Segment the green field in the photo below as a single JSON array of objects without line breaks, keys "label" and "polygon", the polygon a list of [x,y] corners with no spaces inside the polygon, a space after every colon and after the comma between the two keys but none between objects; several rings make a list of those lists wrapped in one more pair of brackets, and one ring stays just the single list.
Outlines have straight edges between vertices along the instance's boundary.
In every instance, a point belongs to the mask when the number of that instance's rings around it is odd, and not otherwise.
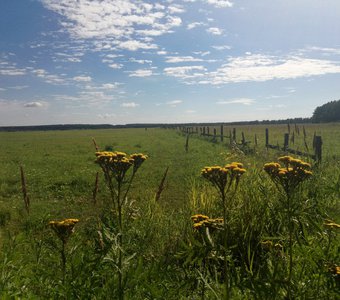
[{"label": "green field", "polygon": [[[321,136],[323,141],[323,160],[318,164],[308,158],[300,157],[312,165],[313,176],[285,194],[263,169],[265,163],[274,161],[286,153],[265,149],[265,128],[269,128],[271,144],[283,144],[283,134],[289,131],[286,125],[235,126],[239,142],[243,131],[249,144],[231,148],[227,139],[222,143],[218,138],[190,135],[186,152],[186,135],[175,129],[127,129],[27,132],[0,132],[0,247],[0,294],[3,299],[191,299],[338,299],[340,284],[339,228],[335,225],[340,224],[340,123],[330,124],[305,124],[305,136],[302,125],[289,128],[296,137],[289,147],[313,154],[312,142],[314,133]],[[96,162],[94,138],[100,150],[147,154],[148,158],[137,171],[126,199],[123,200],[121,219],[112,203],[111,196],[100,167]],[[226,194],[226,205],[222,204],[218,190],[200,174],[203,167],[219,165],[223,166],[232,162],[242,162],[247,172],[238,179]],[[61,220],[74,217],[80,220],[70,238],[63,244],[49,225],[51,220]],[[223,218],[223,223],[194,229],[191,217],[195,214],[204,214],[212,219]],[[29,213],[25,210],[20,174],[20,165],[24,170],[28,195],[30,200]],[[154,200],[167,167],[169,167],[159,200]],[[97,171],[99,174],[98,192],[94,200],[93,193]],[[225,126],[224,132],[227,136],[234,126]],[[326,219],[333,221],[334,226],[325,226]],[[254,141],[255,133],[258,141],[257,147]]]}]

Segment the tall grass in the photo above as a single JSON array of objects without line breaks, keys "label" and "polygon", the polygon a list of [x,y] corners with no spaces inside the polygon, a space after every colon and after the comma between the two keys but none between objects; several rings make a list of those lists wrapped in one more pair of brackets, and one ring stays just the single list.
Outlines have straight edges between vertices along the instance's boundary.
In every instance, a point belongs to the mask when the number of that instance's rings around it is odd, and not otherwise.
[{"label": "tall grass", "polygon": [[[204,139],[191,137],[189,152],[184,149],[186,137],[172,130],[150,129],[115,130],[15,133],[1,133],[0,156],[2,163],[0,174],[0,292],[1,298],[41,299],[59,298],[74,299],[102,299],[122,297],[129,299],[219,299],[225,298],[225,276],[228,272],[228,293],[232,299],[337,299],[340,284],[338,270],[340,262],[338,225],[340,221],[339,192],[340,180],[339,155],[326,140],[338,124],[322,127],[327,156],[320,166],[312,166],[313,176],[299,187],[298,194],[294,199],[299,205],[298,213],[287,218],[287,208],[280,192],[263,169],[264,164],[275,160],[282,154],[259,147],[252,153],[229,148],[228,143],[210,143]],[[131,185],[124,201],[123,222],[124,244],[120,243],[118,223],[110,206],[111,195],[102,176],[95,182],[96,202],[93,201],[94,183],[98,169],[94,162],[93,136],[100,150],[109,145],[113,151],[142,152],[149,156]],[[221,196],[208,181],[201,177],[201,169],[208,165],[225,165],[234,161],[241,161],[246,170],[225,216],[221,202]],[[59,219],[76,218],[80,220],[63,251],[67,260],[64,271],[60,267],[60,242],[47,223]],[[195,214],[203,214],[215,219],[221,218],[228,219],[228,230],[216,224],[202,235],[194,228],[191,216]],[[30,198],[30,215],[26,214],[21,193],[19,165],[24,166],[26,183]],[[156,202],[155,197],[167,167],[166,183],[163,187],[161,196]],[[121,265],[116,267],[120,252],[123,259]],[[119,269],[124,269],[119,288]],[[228,271],[222,271],[227,260]],[[226,247],[222,247],[227,232]],[[307,139],[310,131],[306,125]],[[260,144],[262,135],[257,134]]]}]

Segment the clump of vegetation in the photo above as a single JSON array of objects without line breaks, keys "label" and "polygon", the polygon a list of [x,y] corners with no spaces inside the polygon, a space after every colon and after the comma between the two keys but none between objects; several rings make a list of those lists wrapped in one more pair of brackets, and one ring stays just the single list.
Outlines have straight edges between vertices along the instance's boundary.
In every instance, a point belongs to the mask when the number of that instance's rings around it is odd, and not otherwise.
[{"label": "clump of vegetation", "polygon": [[[0,294],[2,298],[43,299],[59,298],[74,299],[227,299],[337,299],[340,283],[339,230],[339,159],[326,155],[322,163],[315,165],[290,156],[279,156],[276,151],[268,152],[258,150],[256,154],[241,154],[226,148],[222,143],[213,144],[192,137],[188,153],[182,148],[186,138],[171,131],[150,129],[143,139],[143,150],[151,157],[144,166],[147,156],[141,153],[129,155],[123,152],[97,151],[94,165],[92,146],[88,141],[89,134],[81,131],[78,136],[71,139],[71,133],[64,132],[53,138],[63,142],[52,148],[46,146],[49,136],[42,132],[38,140],[26,148],[25,157],[14,152],[31,137],[17,135],[0,146],[12,156],[4,162],[4,169],[0,170],[0,208],[3,221],[0,231]],[[98,145],[105,145],[113,138],[129,153],[134,153],[144,129],[112,132],[96,131]],[[26,214],[20,189],[20,175],[11,171],[24,163],[30,197],[30,213]],[[57,183],[65,183],[65,188],[49,189]],[[66,182],[78,181],[77,190]],[[157,188],[161,197],[154,196]],[[95,197],[92,191],[95,178]],[[103,176],[97,175],[98,168]]]}]

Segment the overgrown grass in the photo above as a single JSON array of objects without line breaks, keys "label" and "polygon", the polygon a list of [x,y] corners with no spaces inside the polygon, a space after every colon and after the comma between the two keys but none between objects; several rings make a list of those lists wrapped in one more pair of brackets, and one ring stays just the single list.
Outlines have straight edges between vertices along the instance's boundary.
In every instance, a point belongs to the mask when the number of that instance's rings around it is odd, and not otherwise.
[{"label": "overgrown grass", "polygon": [[[0,157],[2,164],[0,171],[0,293],[2,298],[21,298],[114,299],[118,297],[117,260],[120,250],[117,241],[117,224],[110,217],[113,213],[105,204],[110,197],[101,173],[96,205],[91,201],[96,173],[101,170],[95,163],[93,137],[102,151],[106,148],[130,153],[141,152],[150,156],[136,176],[124,209],[124,263],[123,261],[125,299],[224,299],[223,260],[201,240],[192,226],[191,215],[201,213],[213,218],[221,218],[223,214],[218,193],[200,175],[202,167],[213,165],[224,165],[233,161],[241,161],[247,170],[240,181],[229,215],[228,265],[232,284],[231,299],[298,299],[336,299],[339,291],[339,275],[334,274],[335,266],[340,266],[339,229],[324,226],[326,218],[340,224],[340,172],[338,124],[321,125],[316,129],[306,125],[307,137],[312,136],[315,130],[323,136],[325,157],[321,165],[313,167],[313,177],[301,185],[296,201],[301,204],[298,218],[294,219],[293,270],[290,284],[291,294],[287,293],[288,244],[285,208],[282,204],[282,195],[262,169],[265,162],[275,161],[282,154],[272,150],[266,151],[260,143],[252,154],[228,148],[229,141],[214,143],[202,138],[189,137],[187,153],[185,149],[186,136],[173,130],[155,129],[88,130],[74,131],[0,133]],[[66,246],[67,263],[65,281],[60,266],[60,244],[48,224],[52,220],[61,220],[67,218],[81,219]],[[20,170],[21,164],[25,171],[28,193],[31,200],[30,215],[26,213],[21,193]],[[167,166],[169,170],[161,197],[155,202],[155,195]],[[264,128],[254,126],[244,130],[246,137],[258,131],[259,142],[264,136]],[[271,140],[275,135],[281,140],[285,131],[278,126],[270,128]],[[217,245],[222,232],[211,232],[211,237]]]}]

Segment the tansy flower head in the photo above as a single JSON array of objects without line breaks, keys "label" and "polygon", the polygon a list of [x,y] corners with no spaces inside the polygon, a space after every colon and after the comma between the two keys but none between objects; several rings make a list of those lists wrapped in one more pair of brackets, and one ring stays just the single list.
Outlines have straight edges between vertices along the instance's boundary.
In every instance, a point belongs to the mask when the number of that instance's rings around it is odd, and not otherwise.
[{"label": "tansy flower head", "polygon": [[74,232],[74,228],[75,224],[79,222],[79,219],[66,219],[62,221],[50,221],[49,224],[53,230],[54,230],[57,235],[62,241],[64,243],[66,243],[71,234]]},{"label": "tansy flower head", "polygon": [[324,224],[325,227],[335,229],[340,229],[340,224],[338,224],[330,220],[326,220],[326,222]]}]

